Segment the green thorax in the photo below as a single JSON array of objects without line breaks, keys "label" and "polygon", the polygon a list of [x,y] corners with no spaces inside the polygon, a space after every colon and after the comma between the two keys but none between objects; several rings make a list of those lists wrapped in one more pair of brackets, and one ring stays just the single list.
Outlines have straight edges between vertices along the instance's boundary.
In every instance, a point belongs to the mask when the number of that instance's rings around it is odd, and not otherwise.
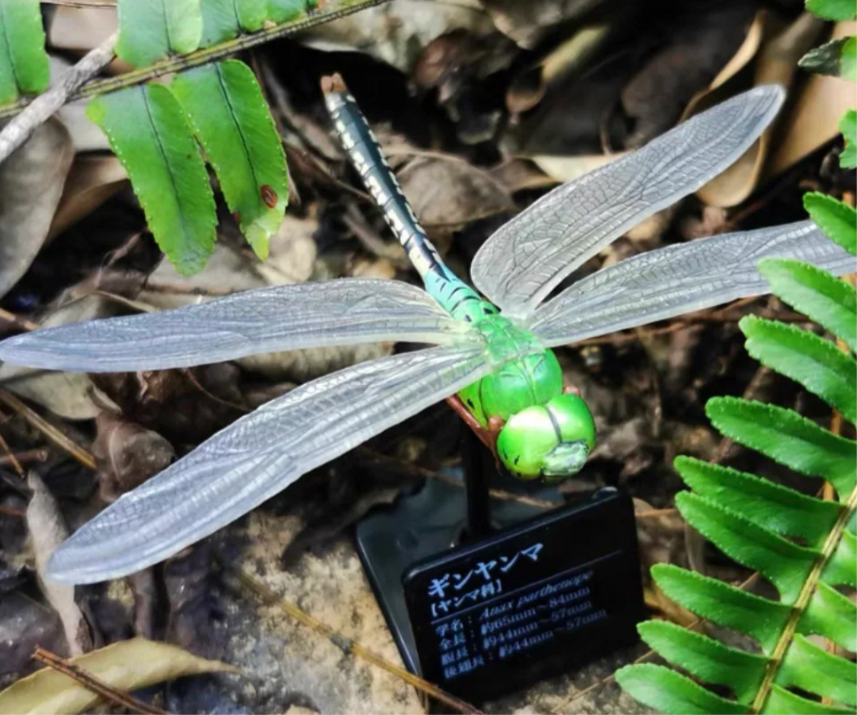
[{"label": "green thorax", "polygon": [[[482,425],[487,425],[489,417],[498,416],[506,421],[512,415],[528,407],[544,404],[562,392],[563,384],[562,371],[552,350],[542,347],[536,338],[529,332],[516,326],[506,318],[497,314],[495,308],[493,312],[484,312],[478,320],[473,320],[476,328],[485,337],[492,363],[497,366],[495,371],[461,391],[458,396]],[[493,308],[490,304],[480,301],[486,306]]]}]

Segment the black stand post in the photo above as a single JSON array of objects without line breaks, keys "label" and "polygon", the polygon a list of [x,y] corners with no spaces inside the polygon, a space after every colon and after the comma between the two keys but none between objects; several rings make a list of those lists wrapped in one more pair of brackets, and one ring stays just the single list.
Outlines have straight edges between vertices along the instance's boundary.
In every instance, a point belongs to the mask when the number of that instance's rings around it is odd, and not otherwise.
[{"label": "black stand post", "polygon": [[463,542],[477,541],[486,537],[492,532],[491,515],[491,507],[489,493],[489,476],[485,467],[485,448],[473,431],[468,429],[463,431],[462,443],[463,473],[465,485],[467,526],[462,538]]},{"label": "black stand post", "polygon": [[[489,500],[489,484],[493,481],[502,483],[502,478],[493,467],[493,458],[473,432],[465,428],[462,440],[462,454],[463,488],[435,479],[428,479],[424,488],[416,494],[401,498],[391,507],[376,510],[357,525],[356,536],[358,553],[406,665],[411,672],[419,673],[419,660],[404,595],[402,577],[415,563],[443,554],[456,547],[480,542],[491,536],[494,530],[521,523],[542,514],[544,509],[512,500]],[[564,502],[556,490],[547,490],[539,494],[540,498],[554,500],[559,507]],[[511,477],[507,477],[511,485],[503,489],[513,489],[515,485]]]}]

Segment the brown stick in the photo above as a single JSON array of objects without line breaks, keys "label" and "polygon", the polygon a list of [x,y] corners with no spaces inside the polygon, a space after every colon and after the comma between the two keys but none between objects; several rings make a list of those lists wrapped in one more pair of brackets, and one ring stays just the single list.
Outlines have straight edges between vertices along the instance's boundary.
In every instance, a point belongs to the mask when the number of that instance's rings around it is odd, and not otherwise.
[{"label": "brown stick", "polygon": [[79,683],[89,690],[109,701],[135,712],[151,715],[167,715],[167,712],[152,705],[143,702],[127,693],[118,690],[91,675],[76,665],[41,647],[37,647],[32,658],[65,675]]}]

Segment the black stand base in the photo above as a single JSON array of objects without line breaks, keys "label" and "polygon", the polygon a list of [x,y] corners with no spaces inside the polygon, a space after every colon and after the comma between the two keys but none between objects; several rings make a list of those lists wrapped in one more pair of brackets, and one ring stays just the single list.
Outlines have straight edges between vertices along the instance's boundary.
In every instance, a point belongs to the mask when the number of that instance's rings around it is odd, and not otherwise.
[{"label": "black stand base", "polygon": [[405,600],[402,579],[406,570],[415,563],[458,546],[487,537],[491,532],[528,520],[545,513],[544,509],[508,499],[489,499],[489,480],[498,488],[513,492],[517,491],[560,506],[564,503],[556,488],[542,487],[535,491],[527,484],[500,473],[493,465],[493,458],[470,431],[466,429],[463,447],[464,489],[436,480],[428,480],[422,490],[411,496],[399,499],[393,506],[373,513],[358,524],[356,532],[357,548],[361,561],[402,656],[405,666],[414,673],[420,674],[420,662]]}]

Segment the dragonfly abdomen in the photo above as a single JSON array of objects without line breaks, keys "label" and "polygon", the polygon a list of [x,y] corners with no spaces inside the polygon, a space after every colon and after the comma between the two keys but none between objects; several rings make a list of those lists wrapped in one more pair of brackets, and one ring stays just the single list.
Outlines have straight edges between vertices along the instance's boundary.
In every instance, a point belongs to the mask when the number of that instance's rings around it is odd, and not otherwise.
[{"label": "dragonfly abdomen", "polygon": [[410,260],[422,278],[427,290],[453,317],[470,322],[476,322],[484,316],[497,313],[495,308],[481,299],[477,293],[454,275],[445,265],[424,231],[387,162],[368,123],[339,75],[323,78],[322,85],[326,105],[342,144],[365,185],[383,212],[387,223],[407,253]]}]

